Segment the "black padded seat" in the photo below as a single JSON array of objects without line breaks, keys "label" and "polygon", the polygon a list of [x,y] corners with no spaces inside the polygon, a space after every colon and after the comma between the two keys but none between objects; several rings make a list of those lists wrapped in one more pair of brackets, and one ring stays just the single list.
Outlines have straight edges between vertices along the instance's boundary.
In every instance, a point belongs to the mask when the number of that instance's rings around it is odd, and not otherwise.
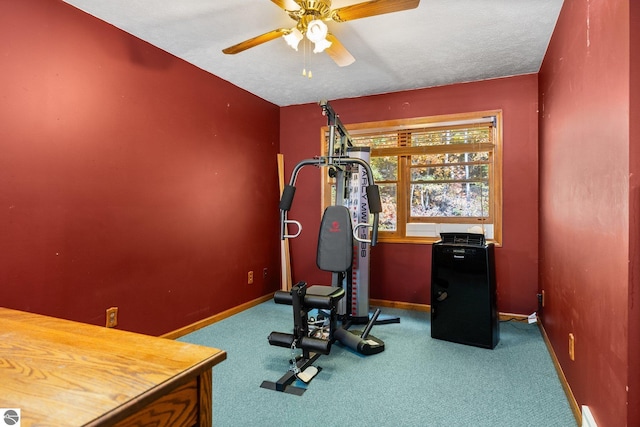
[{"label": "black padded seat", "polygon": [[[304,298],[304,305],[308,308],[329,309],[333,308],[340,299],[344,297],[345,293],[344,289],[339,287],[326,286],[322,285],[314,285],[307,288]],[[276,291],[274,295],[274,301],[279,304],[291,305],[293,298],[290,292],[280,291]]]},{"label": "black padded seat", "polygon": [[345,293],[343,288],[324,285],[313,285],[307,288],[307,294],[311,294],[320,296],[324,296],[336,298],[337,296],[341,296]]},{"label": "black padded seat", "polygon": [[306,289],[305,304],[315,308],[323,308],[328,309],[334,307],[336,302],[345,296],[345,290],[340,287],[336,287],[320,285],[313,285]]}]

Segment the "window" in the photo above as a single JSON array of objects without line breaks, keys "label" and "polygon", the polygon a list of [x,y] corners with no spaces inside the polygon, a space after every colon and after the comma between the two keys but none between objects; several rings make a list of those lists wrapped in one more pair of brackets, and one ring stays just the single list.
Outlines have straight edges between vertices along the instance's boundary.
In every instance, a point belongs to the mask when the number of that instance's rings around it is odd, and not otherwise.
[{"label": "window", "polygon": [[[500,110],[402,120],[345,125],[349,132],[354,145],[371,147],[370,162],[376,183],[380,189],[383,211],[380,215],[379,240],[389,242],[412,242],[421,243],[438,241],[440,232],[474,230],[485,233],[488,239],[500,245],[501,237],[501,127],[502,119]],[[326,175],[323,179],[324,205],[330,204],[335,196],[334,182]],[[323,154],[327,149],[327,131],[323,129]]]}]

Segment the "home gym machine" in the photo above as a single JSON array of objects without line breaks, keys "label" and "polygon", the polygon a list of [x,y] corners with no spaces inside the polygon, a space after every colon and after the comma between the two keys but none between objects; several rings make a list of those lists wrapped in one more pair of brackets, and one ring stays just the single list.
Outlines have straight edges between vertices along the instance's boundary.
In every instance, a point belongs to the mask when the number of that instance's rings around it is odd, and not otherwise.
[{"label": "home gym machine", "polygon": [[[325,209],[321,222],[316,259],[318,268],[332,273],[331,286],[321,285],[308,286],[303,280],[293,286],[290,292],[278,291],[274,294],[274,302],[293,305],[294,328],[292,333],[272,332],[268,337],[269,344],[292,349],[291,369],[277,382],[264,381],[260,387],[300,395],[306,390],[292,384],[297,378],[306,384],[321,370],[312,365],[321,354],[329,354],[333,342],[338,341],[343,345],[363,355],[377,354],[384,350],[384,342],[369,334],[380,313],[379,308],[369,319],[369,250],[377,242],[379,214],[382,208],[378,186],[374,184],[372,171],[368,163],[368,148],[355,148],[347,131],[327,101],[321,101],[322,114],[328,117],[329,130],[327,155],[301,161],[294,167],[289,184],[285,186],[280,203],[280,239],[296,238],[302,231],[301,222],[287,218],[295,193],[295,183],[300,170],[306,166],[327,167],[329,175],[336,183],[335,203]],[[350,331],[346,329],[353,323],[366,324],[363,331]],[[318,319],[309,316],[310,310],[318,310]],[[293,234],[288,233],[288,225],[297,228]],[[296,357],[295,350],[302,350],[302,355]]]}]

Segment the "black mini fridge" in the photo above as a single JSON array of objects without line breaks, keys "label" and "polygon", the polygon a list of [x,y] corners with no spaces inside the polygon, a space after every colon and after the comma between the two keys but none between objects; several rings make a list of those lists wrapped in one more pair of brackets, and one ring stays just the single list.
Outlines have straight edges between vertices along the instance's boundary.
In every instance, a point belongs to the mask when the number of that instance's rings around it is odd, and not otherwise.
[{"label": "black mini fridge", "polygon": [[494,245],[485,243],[484,235],[472,233],[441,233],[441,240],[433,245],[432,256],[431,300],[431,338],[491,349],[495,348],[499,340],[499,322],[496,301],[496,291],[494,253]]}]

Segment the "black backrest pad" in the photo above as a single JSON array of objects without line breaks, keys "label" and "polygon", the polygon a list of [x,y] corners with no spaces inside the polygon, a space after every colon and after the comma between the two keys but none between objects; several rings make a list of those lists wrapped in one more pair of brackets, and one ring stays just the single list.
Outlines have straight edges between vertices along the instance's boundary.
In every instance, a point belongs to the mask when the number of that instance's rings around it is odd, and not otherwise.
[{"label": "black backrest pad", "polygon": [[349,210],[343,206],[329,206],[325,210],[323,215],[319,234],[317,256],[317,264],[318,268],[325,271],[338,272],[345,272],[352,266],[353,258],[353,239],[351,217]]}]

